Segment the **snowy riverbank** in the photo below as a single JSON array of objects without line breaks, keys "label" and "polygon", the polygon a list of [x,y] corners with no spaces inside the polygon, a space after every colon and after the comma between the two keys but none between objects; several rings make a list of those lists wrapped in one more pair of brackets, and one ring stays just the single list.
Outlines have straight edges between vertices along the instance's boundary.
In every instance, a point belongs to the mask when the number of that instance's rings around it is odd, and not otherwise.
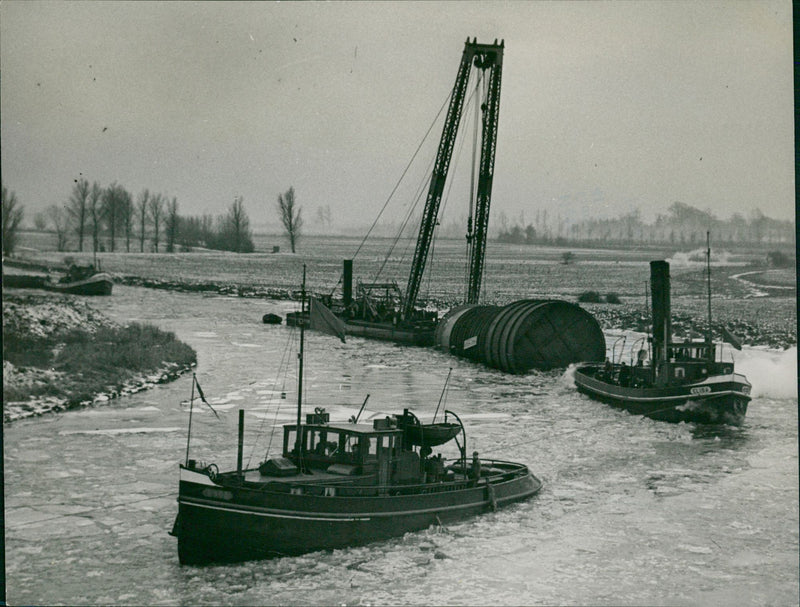
[{"label": "snowy riverbank", "polygon": [[[77,339],[85,348],[99,332],[124,332],[126,329],[95,309],[85,300],[69,296],[5,292],[3,303],[4,354],[3,359],[3,423],[29,417],[107,402],[120,396],[137,392],[175,379],[196,364],[192,349],[182,343],[181,356],[173,356],[175,350],[165,350],[165,357],[154,368],[138,371],[127,371],[101,364],[99,368],[93,368],[90,361],[87,367],[75,372],[58,356]],[[108,350],[115,347],[99,342],[96,347],[102,349],[97,359],[104,363],[110,358]],[[174,336],[163,334],[166,342],[174,342]],[[16,353],[13,344],[23,344]]]}]

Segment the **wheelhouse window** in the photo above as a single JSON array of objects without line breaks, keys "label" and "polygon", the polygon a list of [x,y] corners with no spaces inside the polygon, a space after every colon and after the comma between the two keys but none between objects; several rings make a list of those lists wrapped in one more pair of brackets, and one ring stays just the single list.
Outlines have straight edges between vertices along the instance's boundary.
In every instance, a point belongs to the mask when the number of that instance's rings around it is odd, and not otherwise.
[{"label": "wheelhouse window", "polygon": [[294,454],[296,451],[296,439],[297,435],[296,431],[292,430],[286,430],[284,434],[284,454]]},{"label": "wheelhouse window", "polygon": [[308,452],[323,457],[333,457],[339,449],[339,433],[334,431],[313,429],[307,432]]},{"label": "wheelhouse window", "polygon": [[[304,426],[301,431],[302,449],[304,455],[310,462],[317,461],[321,463],[362,464],[376,461],[382,457],[387,457],[391,460],[395,455],[401,444],[399,437],[393,434],[352,432],[344,430],[325,427],[312,427]],[[284,454],[288,456],[296,456],[296,446],[297,434],[296,430],[287,428],[284,433]]]}]

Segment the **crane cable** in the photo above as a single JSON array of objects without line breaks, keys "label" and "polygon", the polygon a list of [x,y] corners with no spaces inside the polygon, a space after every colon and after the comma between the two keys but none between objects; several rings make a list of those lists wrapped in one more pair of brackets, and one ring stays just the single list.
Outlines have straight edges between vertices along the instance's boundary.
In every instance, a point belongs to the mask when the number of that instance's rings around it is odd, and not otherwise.
[{"label": "crane cable", "polygon": [[[409,209],[393,242],[373,280],[376,283],[378,278],[383,271],[397,244],[401,238],[417,207],[422,198],[425,187],[430,181],[430,175],[434,161],[430,160],[429,169],[425,172],[425,176],[417,188],[417,192],[414,198],[414,202]],[[401,264],[410,246],[410,239],[401,256],[399,261]]]},{"label": "crane cable", "polygon": [[[436,243],[440,232],[438,228],[439,224],[438,219],[434,226],[434,230],[431,245],[431,250],[430,254],[431,262],[427,270],[428,279],[427,292],[428,299],[430,294],[432,279],[435,270],[434,266],[436,261],[435,250]],[[455,156],[450,173],[452,176],[459,164],[460,158],[464,148],[466,137],[465,135],[458,138],[458,142]],[[444,216],[450,196],[455,180],[451,178],[448,184],[447,190],[443,198],[438,216]],[[474,97],[471,95],[467,102],[467,110]]]},{"label": "crane cable", "polygon": [[452,89],[445,99],[436,115],[416,149],[397,182],[384,203],[381,209],[367,233],[352,257],[355,258],[358,254],[388,205],[411,166],[420,150],[430,134],[439,117],[449,101],[452,94]]},{"label": "crane cable", "polygon": [[[438,216],[443,216],[447,207],[451,192],[455,182],[452,176],[459,163],[460,159],[466,140],[466,136],[462,130],[457,133],[458,141],[455,158],[450,171],[451,178],[449,181],[446,193],[444,194]],[[428,280],[427,295],[428,299],[430,295],[430,287],[433,275],[433,267],[436,258],[434,254],[436,242],[439,232],[437,228],[439,224],[437,219],[434,228],[431,244],[431,252],[430,256],[432,261],[427,270]],[[470,105],[475,101],[478,90],[476,86],[476,90],[470,95],[466,101],[466,110],[468,113]],[[472,160],[473,166],[475,161],[473,149],[473,158]]]},{"label": "crane cable", "polygon": [[[473,137],[470,190],[469,210],[467,226],[466,243],[466,256],[464,269],[465,301],[467,297],[469,286],[469,270],[473,247],[473,224],[475,188],[475,170],[477,151],[478,127],[480,102],[475,102],[475,115],[473,129]],[[482,72],[478,72],[476,80],[475,89],[473,95],[478,98],[479,95]]]},{"label": "crane cable", "polygon": [[[444,100],[439,110],[418,145],[414,153],[390,193],[372,224],[351,258],[355,259],[361,250],[377,224],[410,168],[439,118],[449,101],[453,91],[451,90]],[[330,290],[331,297],[343,279],[343,274],[340,274],[337,282]],[[401,233],[408,221],[407,219],[401,229]]]}]

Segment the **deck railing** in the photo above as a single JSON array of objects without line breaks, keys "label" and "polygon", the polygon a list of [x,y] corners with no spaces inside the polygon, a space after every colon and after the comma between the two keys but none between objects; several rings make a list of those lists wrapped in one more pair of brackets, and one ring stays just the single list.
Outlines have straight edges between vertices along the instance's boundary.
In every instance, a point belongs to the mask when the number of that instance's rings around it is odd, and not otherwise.
[{"label": "deck railing", "polygon": [[481,460],[482,473],[479,479],[468,477],[465,471],[453,465],[449,471],[455,473],[456,478],[416,484],[390,485],[366,484],[355,484],[361,479],[346,479],[337,480],[327,479],[316,482],[289,482],[273,481],[265,483],[253,482],[245,482],[244,486],[250,489],[265,491],[329,497],[375,497],[432,494],[463,490],[482,485],[487,481],[495,484],[509,481],[524,476],[528,473],[527,466],[500,460]]}]

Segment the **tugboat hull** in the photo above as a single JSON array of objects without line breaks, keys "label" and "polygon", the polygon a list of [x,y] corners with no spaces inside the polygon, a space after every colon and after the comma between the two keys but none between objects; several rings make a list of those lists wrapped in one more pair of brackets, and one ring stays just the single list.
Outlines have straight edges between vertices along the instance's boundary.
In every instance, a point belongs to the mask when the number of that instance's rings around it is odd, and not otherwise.
[{"label": "tugboat hull", "polygon": [[112,294],[113,286],[113,280],[109,274],[105,273],[97,273],[86,279],[54,284],[52,290],[64,293],[79,295],[94,295],[103,296]]},{"label": "tugboat hull", "polygon": [[11,288],[40,289],[78,295],[90,296],[99,295],[111,295],[113,288],[113,279],[108,273],[97,273],[86,279],[64,282],[53,282],[46,276],[7,274],[3,276],[3,286]]},{"label": "tugboat hull", "polygon": [[706,424],[726,424],[739,426],[743,424],[750,399],[750,384],[743,375],[734,373],[715,376],[698,382],[660,387],[627,387],[607,382],[598,377],[604,365],[598,364],[584,364],[578,366],[575,372],[575,383],[579,391],[595,399],[638,415],[642,415],[661,421],[676,422],[690,422]]},{"label": "tugboat hull", "polygon": [[499,475],[476,482],[467,480],[420,486],[396,486],[380,492],[374,487],[317,486],[312,490],[307,486],[302,489],[313,494],[295,494],[277,490],[222,487],[217,485],[203,474],[182,468],[179,495],[179,511],[172,534],[178,537],[179,560],[183,564],[203,564],[213,562],[231,562],[290,555],[355,546],[384,540],[437,525],[470,517],[529,498],[540,490],[541,482],[522,465],[502,462],[483,462],[484,468],[497,471]]}]

